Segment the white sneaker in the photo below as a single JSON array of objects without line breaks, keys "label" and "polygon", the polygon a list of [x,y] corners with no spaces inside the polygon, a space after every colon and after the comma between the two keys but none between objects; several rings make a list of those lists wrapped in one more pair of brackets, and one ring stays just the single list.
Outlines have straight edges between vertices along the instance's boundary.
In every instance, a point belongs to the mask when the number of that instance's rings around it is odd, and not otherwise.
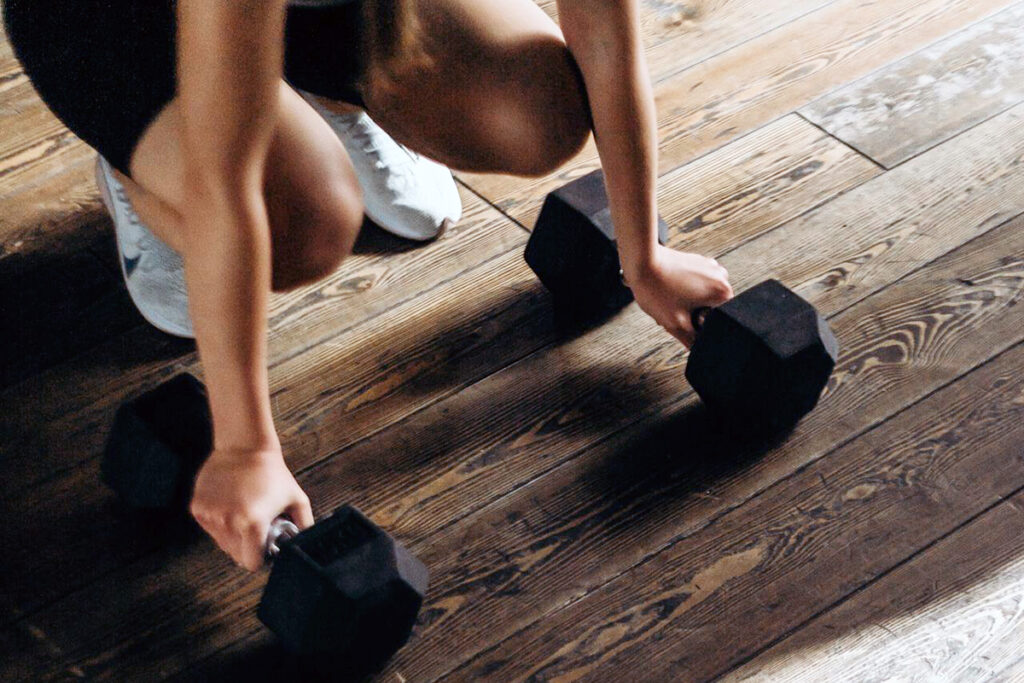
[{"label": "white sneaker", "polygon": [[364,112],[340,114],[327,110],[312,94],[301,92],[303,96],[331,126],[348,152],[364,195],[364,209],[367,216],[380,227],[398,236],[415,241],[427,241],[438,237],[461,218],[462,208],[461,200],[450,169],[416,153],[395,141]]},{"label": "white sneaker", "polygon": [[112,166],[98,154],[96,166],[96,178],[103,202],[113,221],[122,272],[133,303],[148,322],[165,333],[184,338],[195,338],[189,314],[182,257],[157,238],[139,219],[121,185],[112,174]]}]

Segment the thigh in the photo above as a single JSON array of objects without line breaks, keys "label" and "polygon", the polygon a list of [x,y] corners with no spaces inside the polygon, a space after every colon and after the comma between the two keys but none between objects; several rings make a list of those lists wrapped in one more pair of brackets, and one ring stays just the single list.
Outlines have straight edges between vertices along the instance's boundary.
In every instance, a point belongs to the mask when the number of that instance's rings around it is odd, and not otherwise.
[{"label": "thigh", "polygon": [[[346,151],[328,124],[293,90],[282,82],[279,93],[279,118],[270,149],[266,175],[268,188],[277,196],[289,196],[298,200],[315,201],[316,188],[327,179],[341,176],[354,177]],[[187,199],[184,194],[184,158],[182,149],[183,127],[180,110],[176,98],[167,105],[144,131],[132,153],[130,163],[131,176],[143,189],[154,194],[172,207],[180,207]]]},{"label": "thigh", "polygon": [[[279,117],[269,151],[265,176],[265,193],[272,234],[276,286],[294,279],[289,274],[319,268],[310,260],[325,259],[322,270],[348,252],[357,235],[362,216],[361,195],[352,165],[343,146],[328,124],[291,88],[282,81],[280,89]],[[143,133],[131,156],[131,177],[143,191],[152,195],[172,211],[178,211],[188,200],[184,190],[184,167],[181,114],[176,100],[172,100]]]},{"label": "thigh", "polygon": [[590,117],[582,80],[557,25],[531,0],[409,0],[415,9],[417,40],[427,58],[406,70],[400,68],[383,75],[372,60],[365,67],[363,93],[367,108],[375,120],[399,141],[455,168],[477,171],[519,172],[529,174],[543,173],[580,149],[590,131]]}]

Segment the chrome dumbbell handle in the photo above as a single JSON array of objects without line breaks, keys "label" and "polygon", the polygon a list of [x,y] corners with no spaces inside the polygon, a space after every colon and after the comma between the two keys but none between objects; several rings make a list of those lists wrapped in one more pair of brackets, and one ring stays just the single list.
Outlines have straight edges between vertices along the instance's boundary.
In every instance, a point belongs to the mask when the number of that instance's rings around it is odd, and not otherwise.
[{"label": "chrome dumbbell handle", "polygon": [[699,332],[703,327],[706,319],[713,309],[709,307],[701,307],[693,310],[691,313],[691,322],[695,331]]},{"label": "chrome dumbbell handle", "polygon": [[299,531],[298,527],[290,520],[284,517],[278,517],[270,525],[265,545],[265,554],[268,559],[272,559],[277,556],[280,551],[280,544],[298,535]]}]

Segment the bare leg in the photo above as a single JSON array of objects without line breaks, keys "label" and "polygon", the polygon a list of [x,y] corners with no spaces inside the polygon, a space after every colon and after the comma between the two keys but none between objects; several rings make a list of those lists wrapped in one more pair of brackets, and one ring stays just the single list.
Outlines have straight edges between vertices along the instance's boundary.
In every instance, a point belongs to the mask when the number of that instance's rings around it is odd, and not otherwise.
[{"label": "bare leg", "polygon": [[[272,235],[274,289],[286,289],[316,280],[332,272],[350,251],[362,221],[361,194],[345,150],[331,129],[299,95],[282,82],[279,124],[269,151],[265,190]],[[133,180],[120,176],[127,193],[140,217],[160,239],[180,252],[182,245],[179,207],[188,199],[183,196],[183,161],[181,149],[181,122],[176,102],[172,101],[148,128],[137,145],[131,160]]]},{"label": "bare leg", "polygon": [[421,33],[419,39],[431,61],[426,67],[414,67],[384,79],[373,64],[368,67],[367,110],[374,119],[397,140],[453,168],[481,172],[499,172],[526,175],[543,175],[557,168],[578,152],[591,132],[590,116],[583,84],[558,26],[530,0],[415,0]]}]

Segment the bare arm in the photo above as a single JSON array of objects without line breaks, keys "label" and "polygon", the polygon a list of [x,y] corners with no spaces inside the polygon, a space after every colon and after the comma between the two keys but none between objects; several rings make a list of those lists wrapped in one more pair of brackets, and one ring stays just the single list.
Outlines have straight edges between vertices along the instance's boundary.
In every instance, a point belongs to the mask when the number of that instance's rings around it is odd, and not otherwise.
[{"label": "bare arm", "polygon": [[597,145],[604,169],[613,221],[616,226],[624,267],[628,270],[649,263],[653,258],[657,242],[656,223],[657,132],[653,95],[639,32],[638,4],[636,0],[560,0],[558,4],[561,24],[567,43],[583,74],[590,101]]},{"label": "bare arm", "polygon": [[567,44],[582,72],[587,89],[597,145],[602,163],[623,271],[641,306],[664,327],[686,343],[692,342],[693,332],[688,313],[694,307],[719,304],[732,295],[724,270],[711,260],[658,247],[656,190],[657,170],[657,130],[654,100],[639,28],[638,0],[558,0],[560,20]]},{"label": "bare arm", "polygon": [[197,343],[206,375],[214,424],[215,449],[200,473],[192,508],[197,519],[236,560],[252,569],[261,563],[260,547],[268,522],[277,514],[288,508],[301,524],[309,521],[308,502],[285,468],[271,414],[266,349],[266,320],[271,278],[270,232],[263,192],[264,167],[276,122],[283,56],[284,0],[180,0],[178,4],[178,94],[183,120],[186,201],[183,210],[186,276]]}]

